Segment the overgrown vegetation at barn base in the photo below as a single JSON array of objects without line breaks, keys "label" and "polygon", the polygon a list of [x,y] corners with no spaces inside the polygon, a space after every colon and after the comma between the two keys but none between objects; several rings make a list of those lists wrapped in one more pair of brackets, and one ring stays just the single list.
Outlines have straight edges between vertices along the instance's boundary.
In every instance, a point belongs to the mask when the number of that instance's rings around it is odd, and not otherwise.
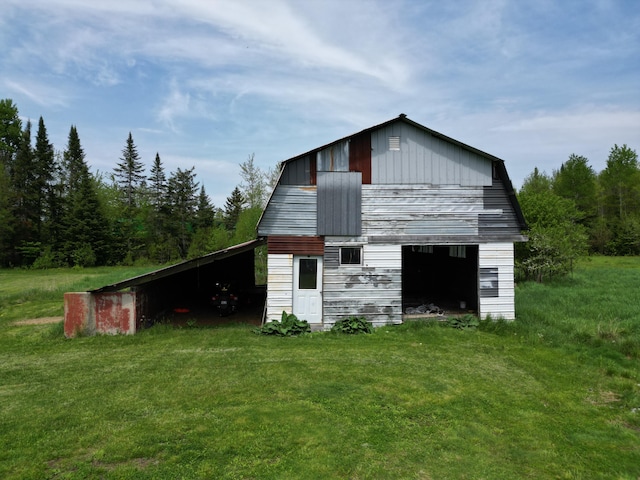
[{"label": "overgrown vegetation at barn base", "polygon": [[280,322],[276,320],[267,323],[254,331],[259,334],[264,335],[287,336],[295,336],[310,332],[310,327],[307,321],[298,319],[296,315],[287,313],[283,310]]},{"label": "overgrown vegetation at barn base", "polygon": [[349,334],[372,333],[373,329],[372,325],[367,321],[365,317],[351,316],[338,321],[332,326],[331,331],[335,333]]}]

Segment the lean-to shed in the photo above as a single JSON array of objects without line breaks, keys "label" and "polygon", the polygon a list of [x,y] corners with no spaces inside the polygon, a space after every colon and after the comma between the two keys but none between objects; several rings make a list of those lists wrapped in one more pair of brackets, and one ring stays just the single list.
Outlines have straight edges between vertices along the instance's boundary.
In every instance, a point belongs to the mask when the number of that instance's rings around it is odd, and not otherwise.
[{"label": "lean-to shed", "polygon": [[66,293],[64,298],[65,312],[64,327],[66,336],[70,337],[80,334],[91,335],[96,333],[111,334],[132,334],[149,322],[165,317],[168,313],[176,310],[189,310],[190,315],[196,312],[204,312],[204,316],[216,316],[210,304],[211,295],[215,292],[215,285],[219,280],[233,284],[234,292],[241,295],[244,311],[249,310],[247,302],[255,303],[254,308],[259,308],[258,320],[263,310],[261,305],[263,294],[262,289],[255,283],[255,249],[265,244],[263,239],[256,239],[135,277],[88,291]]},{"label": "lean-to shed", "polygon": [[401,323],[406,312],[425,305],[448,311],[471,311],[482,317],[514,319],[514,243],[527,240],[522,233],[526,226],[503,160],[434,131],[401,116],[284,161],[279,178],[258,225],[258,236],[267,238],[268,254],[267,319],[279,319],[282,311],[291,312],[318,329],[328,329],[338,320],[351,315],[364,316],[376,325]]}]

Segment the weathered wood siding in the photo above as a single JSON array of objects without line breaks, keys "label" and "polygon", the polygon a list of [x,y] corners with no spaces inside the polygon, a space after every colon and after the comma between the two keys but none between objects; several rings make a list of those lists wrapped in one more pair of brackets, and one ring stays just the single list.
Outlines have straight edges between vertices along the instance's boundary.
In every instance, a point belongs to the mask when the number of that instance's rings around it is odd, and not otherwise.
[{"label": "weathered wood siding", "polygon": [[[372,184],[428,184],[437,185],[488,186],[492,185],[492,161],[478,154],[402,122],[397,122],[371,132],[372,161]],[[400,150],[389,150],[389,137],[400,137]]]},{"label": "weathered wood siding", "polygon": [[483,188],[483,201],[485,210],[492,213],[483,213],[479,219],[479,230],[480,236],[498,238],[515,237],[516,240],[521,234],[521,226],[516,214],[513,206],[507,194],[505,187],[499,178],[494,178],[491,186]]},{"label": "weathered wood siding", "polygon": [[280,320],[283,310],[291,314],[293,310],[293,254],[268,254],[268,264],[267,309],[267,321]]},{"label": "weathered wood siding", "polygon": [[398,236],[397,241],[402,242],[402,236],[416,235],[449,236],[478,236],[478,215],[484,211],[482,189],[469,187],[434,187],[419,185],[362,185],[362,236]]},{"label": "weathered wood siding", "polygon": [[355,246],[355,243],[336,242],[327,237],[325,241],[325,263],[323,297],[324,310],[323,315],[324,328],[329,329],[337,321],[351,315],[364,316],[376,326],[391,324],[402,323],[402,254],[400,245],[377,245],[363,244],[362,265],[339,265],[337,259],[339,246]]},{"label": "weathered wood siding", "polygon": [[488,268],[498,268],[498,297],[483,297],[479,294],[479,316],[484,319],[489,315],[494,319],[502,318],[506,320],[511,320],[515,319],[514,265],[514,245],[510,242],[502,243],[479,244],[478,263],[479,269]]},{"label": "weathered wood siding", "polygon": [[316,235],[317,227],[317,186],[309,186],[278,185],[272,196],[260,222],[258,232],[259,236],[278,235]]}]

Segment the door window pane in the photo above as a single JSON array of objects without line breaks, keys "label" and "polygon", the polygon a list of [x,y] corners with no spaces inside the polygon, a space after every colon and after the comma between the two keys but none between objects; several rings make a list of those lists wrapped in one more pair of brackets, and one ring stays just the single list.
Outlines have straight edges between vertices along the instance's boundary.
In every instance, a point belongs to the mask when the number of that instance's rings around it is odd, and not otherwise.
[{"label": "door window pane", "polygon": [[317,259],[300,259],[299,266],[299,289],[317,289]]}]

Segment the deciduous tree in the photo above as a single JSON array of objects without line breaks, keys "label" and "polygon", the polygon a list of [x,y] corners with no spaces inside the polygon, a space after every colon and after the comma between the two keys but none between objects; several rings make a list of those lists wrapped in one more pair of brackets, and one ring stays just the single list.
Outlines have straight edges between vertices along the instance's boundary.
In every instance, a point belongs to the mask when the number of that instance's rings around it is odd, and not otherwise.
[{"label": "deciduous tree", "polygon": [[584,227],[578,223],[580,215],[572,200],[563,198],[552,191],[550,178],[536,170],[526,179],[518,197],[522,211],[529,226],[529,241],[523,244],[518,244],[516,252],[516,266],[520,275],[540,282],[548,278],[566,274],[571,271],[574,261],[587,251],[587,239]]}]

